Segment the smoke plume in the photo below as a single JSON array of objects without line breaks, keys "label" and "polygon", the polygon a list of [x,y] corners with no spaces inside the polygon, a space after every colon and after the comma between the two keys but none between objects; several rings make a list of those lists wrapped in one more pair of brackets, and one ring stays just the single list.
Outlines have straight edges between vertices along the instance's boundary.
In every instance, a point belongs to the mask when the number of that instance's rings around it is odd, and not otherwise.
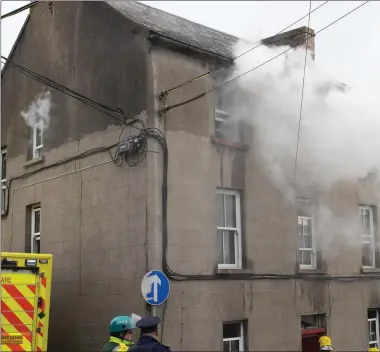
[{"label": "smoke plume", "polygon": [[[377,172],[380,166],[380,123],[379,104],[375,101],[374,91],[357,90],[347,82],[342,83],[325,71],[308,55],[307,60],[296,178],[297,188],[312,187],[323,192],[329,192],[338,184],[343,182],[356,183],[360,179]],[[260,159],[267,175],[288,200],[294,201],[296,195],[293,190],[293,181],[304,67],[305,47],[291,50],[225,87],[225,94],[234,96],[231,108],[233,115],[253,127],[253,139],[250,144],[256,156]],[[228,78],[235,77],[261,64],[289,48],[284,46],[271,48],[261,46],[250,53],[238,59]],[[324,228],[329,228],[334,214],[326,204],[322,204],[319,209]],[[236,48],[236,54],[246,51],[244,43]],[[348,233],[348,229],[341,227],[341,219],[333,225]]]},{"label": "smoke plume", "polygon": [[48,128],[50,121],[50,115],[52,100],[51,93],[48,91],[41,93],[31,102],[26,111],[21,111],[21,115],[24,119],[26,124],[30,127],[34,127],[36,123],[43,122],[43,128],[46,129]]}]

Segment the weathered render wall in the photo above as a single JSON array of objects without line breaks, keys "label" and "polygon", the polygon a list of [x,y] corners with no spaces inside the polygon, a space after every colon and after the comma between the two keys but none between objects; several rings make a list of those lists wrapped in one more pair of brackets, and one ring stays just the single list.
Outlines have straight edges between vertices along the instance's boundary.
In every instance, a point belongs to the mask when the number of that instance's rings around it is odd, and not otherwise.
[{"label": "weathered render wall", "polygon": [[[165,130],[169,151],[168,220],[168,265],[175,271],[182,274],[215,274],[217,256],[215,191],[218,186],[241,190],[243,195],[242,213],[243,231],[244,272],[259,273],[298,274],[297,259],[297,213],[295,207],[287,202],[265,174],[255,153],[251,140],[245,140],[251,149],[245,150],[212,143],[214,131],[214,94],[209,94],[200,99],[172,110],[159,120],[158,125]],[[172,292],[165,307],[160,308],[161,314],[165,313],[165,329],[163,341],[175,350],[222,350],[222,321],[248,320],[248,349],[260,351],[289,350],[301,350],[301,314],[327,313],[327,328],[336,348],[342,350],[363,350],[367,348],[367,309],[380,306],[380,280],[368,280],[350,282],[297,280],[220,280],[206,281],[172,282]],[[156,97],[163,91],[211,69],[204,61],[160,48],[152,48],[152,56]],[[329,274],[360,274],[361,254],[359,245],[354,249],[340,246],[339,258],[330,258],[328,253],[321,253]],[[379,204],[378,200],[370,197],[371,191],[359,193],[358,198],[354,199],[348,188],[339,188],[328,202],[345,212],[345,207],[355,211],[360,203]],[[166,98],[166,106],[182,102],[213,87],[212,78],[208,76],[173,92]]]},{"label": "weathered render wall", "polygon": [[[48,170],[12,183],[9,215],[2,219],[2,250],[25,251],[30,242],[24,234],[28,232],[27,207],[40,202],[42,216],[41,251],[54,254],[51,316],[48,347],[53,351],[97,351],[108,338],[108,323],[115,315],[135,313],[144,315],[145,307],[140,290],[140,281],[147,269],[146,236],[147,199],[146,180],[146,161],[133,168],[115,166],[106,152]],[[53,2],[53,14],[45,2],[34,8],[13,55],[12,60],[108,106],[122,108],[127,116],[147,119],[147,44],[142,37],[133,33],[129,22],[103,2]],[[51,88],[53,106],[50,124],[44,135],[44,163],[26,167],[28,145],[26,124],[20,114],[38,94],[45,90],[45,86],[7,67],[2,76],[2,144],[8,147],[8,179],[98,147],[104,147],[118,142],[121,130],[112,118],[89,107]],[[124,132],[124,136],[137,131],[127,128]]]}]

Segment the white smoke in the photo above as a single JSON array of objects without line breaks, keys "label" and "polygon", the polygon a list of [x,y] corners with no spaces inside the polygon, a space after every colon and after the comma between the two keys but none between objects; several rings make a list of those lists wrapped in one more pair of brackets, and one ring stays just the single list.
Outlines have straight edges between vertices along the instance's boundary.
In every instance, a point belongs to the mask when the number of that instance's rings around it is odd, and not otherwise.
[{"label": "white smoke", "polygon": [[[347,86],[322,69],[309,55],[307,60],[296,179],[297,188],[309,187],[327,193],[341,182],[356,183],[358,180],[378,171],[380,166],[380,110],[374,94],[375,90],[357,90],[346,82]],[[280,189],[286,199],[294,201],[293,180],[301,99],[305,52],[304,48],[293,49],[235,81],[235,83],[225,86],[227,95],[235,94],[231,108],[233,115],[253,127],[253,138],[250,144],[257,158],[261,160],[263,167],[275,186]],[[244,73],[286,50],[285,46],[270,48],[261,46],[238,59],[229,79]],[[333,211],[325,204],[320,204],[320,226],[325,229],[332,227],[347,233],[353,230],[353,221],[358,221],[356,216],[346,228],[341,227],[343,219],[335,219],[332,225]],[[236,46],[236,54],[243,53],[246,43]]]},{"label": "white smoke", "polygon": [[21,111],[21,116],[24,118],[25,122],[28,126],[33,128],[36,124],[42,122],[43,129],[47,129],[49,125],[50,121],[50,116],[52,101],[52,97],[50,91],[45,92],[41,93],[31,102],[26,111]]}]

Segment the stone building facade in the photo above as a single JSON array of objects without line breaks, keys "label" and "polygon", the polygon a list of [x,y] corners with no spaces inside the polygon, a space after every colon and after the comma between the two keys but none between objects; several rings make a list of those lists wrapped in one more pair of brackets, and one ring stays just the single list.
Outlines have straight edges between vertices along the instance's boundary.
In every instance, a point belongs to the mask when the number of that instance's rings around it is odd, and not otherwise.
[{"label": "stone building facade", "polygon": [[[215,84],[213,75],[209,74],[159,98],[161,93],[218,67],[227,67],[233,64],[233,47],[239,39],[138,3],[128,2],[54,2],[52,6],[41,2],[31,12],[10,56],[11,60],[107,106],[122,109],[127,118],[141,118],[147,127],[158,128],[164,133],[168,148],[167,227],[167,253],[163,252],[162,203],[163,150],[160,144],[149,138],[147,157],[136,166],[116,167],[108,153],[97,153],[52,167],[47,166],[98,148],[103,148],[140,132],[132,127],[127,127],[93,108],[22,74],[8,63],[2,73],[2,111],[1,142],[7,161],[5,180],[11,179],[32,171],[37,172],[15,180],[4,191],[1,244],[3,251],[39,251],[54,254],[54,264],[49,344],[52,351],[95,351],[107,339],[108,323],[113,316],[120,314],[149,314],[149,309],[142,298],[140,284],[145,272],[155,269],[162,270],[164,255],[171,270],[171,294],[166,303],[156,309],[164,322],[161,330],[163,342],[175,350],[216,351],[238,348],[254,351],[301,351],[316,336],[324,331],[330,335],[337,350],[365,350],[369,343],[369,318],[376,330],[371,336],[379,341],[380,278],[376,210],[378,203],[370,181],[357,185],[355,192],[349,184],[341,184],[330,194],[318,195],[341,212],[350,212],[357,217],[359,206],[371,222],[374,253],[372,262],[363,269],[359,233],[357,250],[340,246],[339,255],[332,256],[314,247],[315,261],[300,266],[297,220],[307,228],[313,213],[302,213],[286,200],[263,171],[247,135],[249,129],[232,142],[217,130],[224,112],[217,108],[217,93],[208,94],[201,98],[169,110],[164,108],[186,101],[213,88]],[[34,125],[28,126],[21,114],[36,97],[49,89],[51,96],[51,111],[41,141]],[[285,45],[300,45],[310,29],[303,28],[282,34]],[[330,278],[350,274],[354,279],[345,280]]]}]

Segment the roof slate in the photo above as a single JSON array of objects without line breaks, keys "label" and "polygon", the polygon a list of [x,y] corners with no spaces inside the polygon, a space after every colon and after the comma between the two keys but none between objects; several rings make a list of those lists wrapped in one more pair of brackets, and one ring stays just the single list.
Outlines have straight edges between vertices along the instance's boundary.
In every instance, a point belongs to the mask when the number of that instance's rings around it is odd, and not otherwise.
[{"label": "roof slate", "polygon": [[111,6],[123,15],[132,21],[146,28],[159,34],[170,38],[213,53],[220,56],[230,59],[234,57],[233,52],[234,46],[240,39],[234,36],[222,32],[193,22],[178,16],[170,14],[165,12],[141,3],[132,1],[106,1],[107,4]]}]

